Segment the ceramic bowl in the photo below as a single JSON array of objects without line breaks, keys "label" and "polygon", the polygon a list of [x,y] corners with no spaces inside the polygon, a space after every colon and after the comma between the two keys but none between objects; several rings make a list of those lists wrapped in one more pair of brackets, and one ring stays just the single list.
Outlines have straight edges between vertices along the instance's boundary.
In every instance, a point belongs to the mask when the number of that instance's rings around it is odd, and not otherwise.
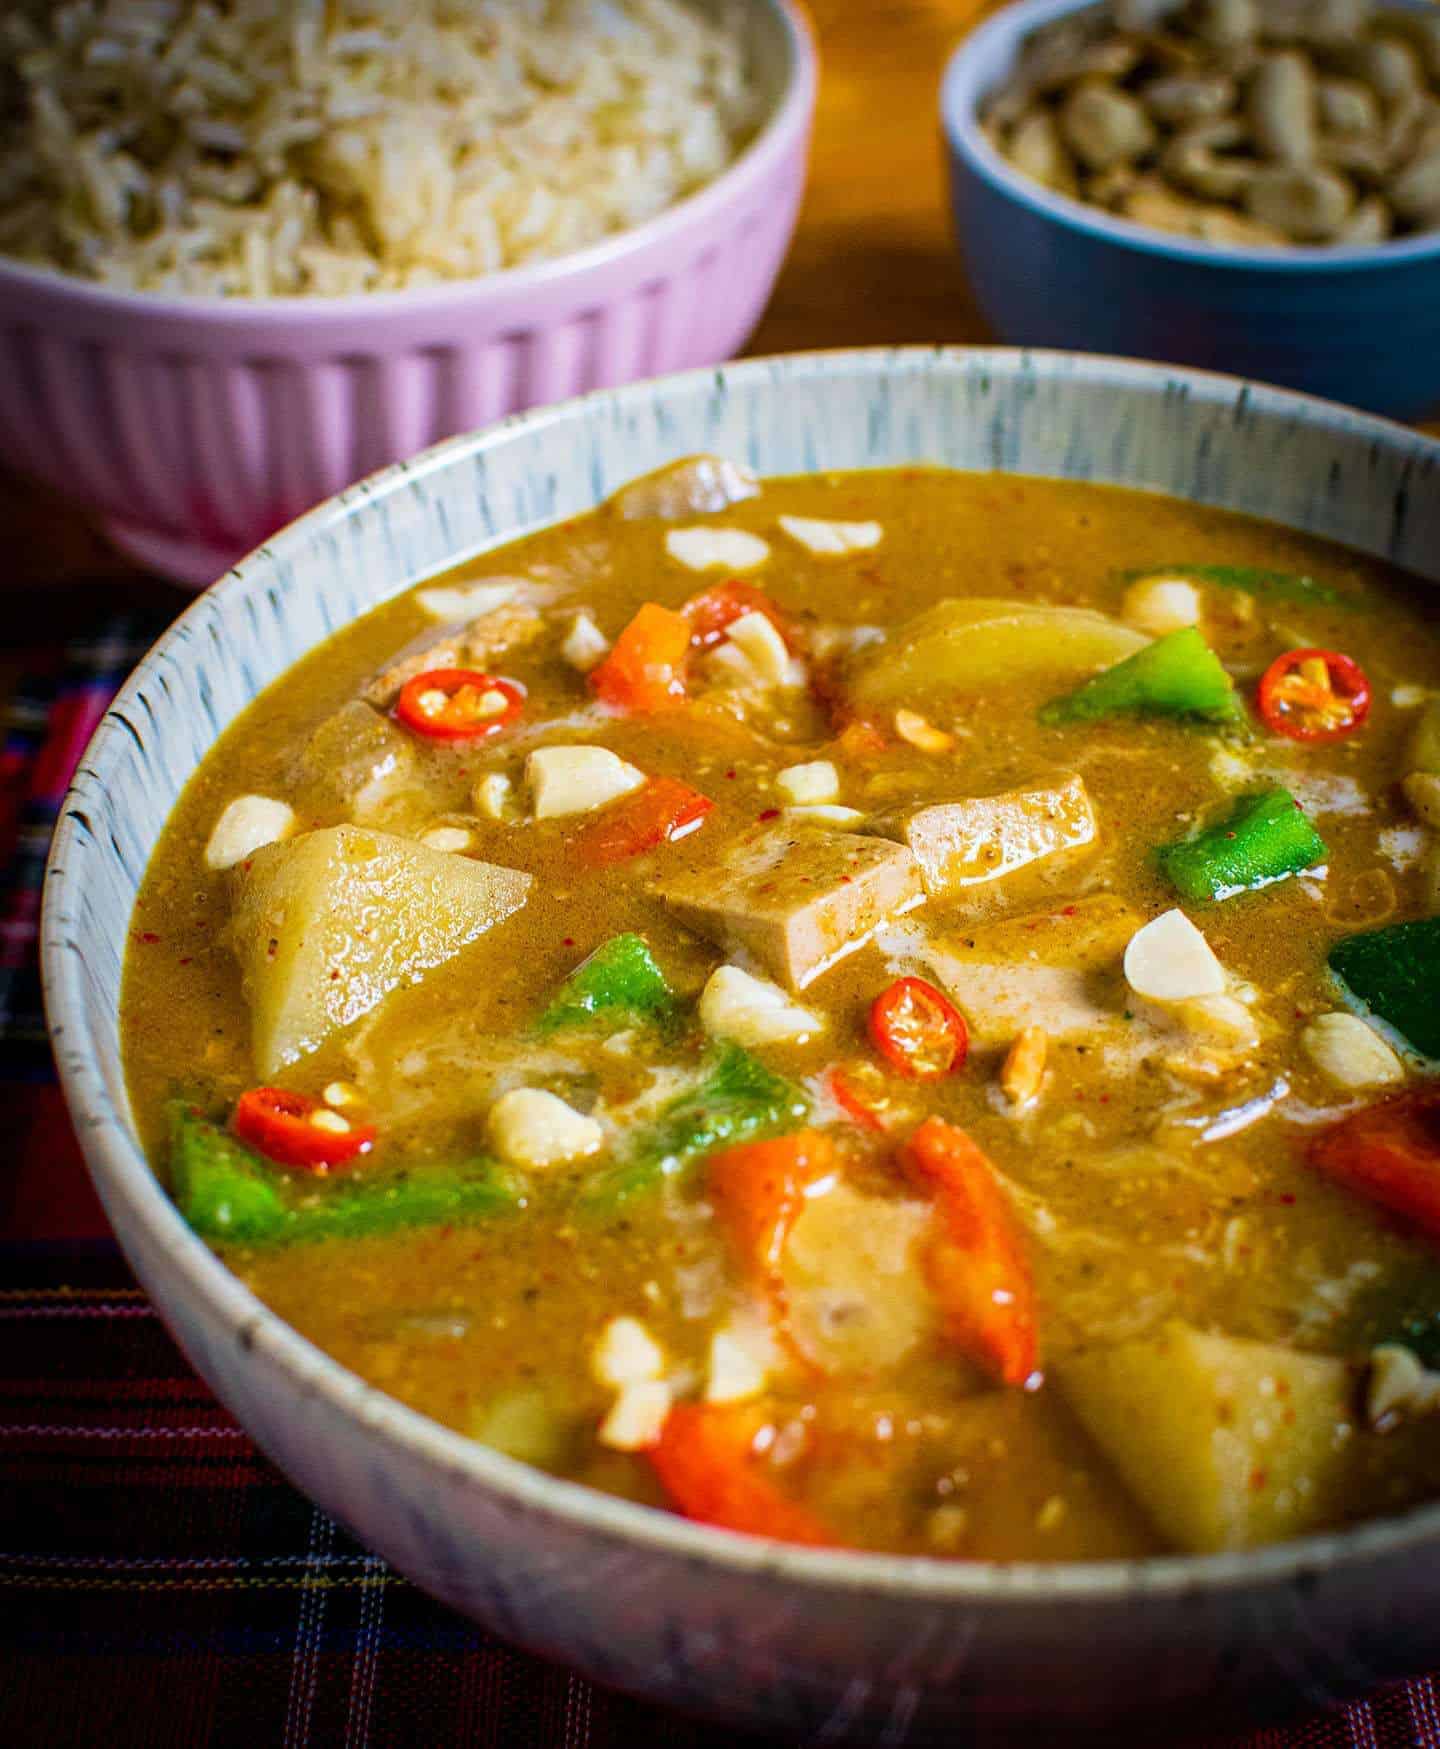
[{"label": "ceramic bowl", "polygon": [[1440,1660],[1440,1507],[1251,1555],[1075,1565],[970,1563],[795,1549],[717,1531],[530,1470],[404,1408],[335,1363],[268,1312],[185,1226],[140,1152],[126,1096],[116,1019],[121,963],[135,891],[172,804],[216,738],[266,685],[335,628],[439,569],[549,521],[581,513],[632,477],[689,451],[719,451],[773,474],[918,462],[1140,485],[1277,520],[1405,565],[1431,585],[1440,582],[1440,444],[1356,413],[1233,380],[1093,357],[982,350],[869,351],[760,360],[599,394],[451,442],[363,483],[287,529],[196,602],[138,667],[99,729],[62,810],[46,881],[43,950],[49,1016],[66,1095],[98,1189],[129,1260],[196,1369],[293,1481],[422,1587],[505,1636],[612,1684],[687,1709],[838,1745],[965,1740],[1082,1719],[1104,1734],[1128,1714],[1152,1743],[1176,1741],[1177,1721],[1230,1713],[1246,1719]]},{"label": "ceramic bowl", "polygon": [[123,292],[0,259],[0,459],[97,515],[116,544],[147,567],[192,586],[204,586],[280,526],[379,467],[526,407],[728,357],[741,347],[765,307],[792,234],[804,181],[816,86],[816,61],[809,31],[794,0],[747,0],[752,63],[768,99],[769,116],[755,140],[714,183],[645,224],[554,261],[416,291],[263,301]]},{"label": "ceramic bowl", "polygon": [[[978,125],[984,98],[1008,80],[1024,40],[1038,27],[1092,6],[1094,0],[1020,0],[997,13],[961,44],[946,69],[940,97],[956,235],[979,305],[998,337],[1009,343],[1130,355],[1246,375],[1408,420],[1440,411],[1440,231],[1372,247],[1274,249],[1218,247],[1146,228],[1047,190],[1008,166]],[[1387,0],[1387,4],[1427,9],[1432,0]]]}]

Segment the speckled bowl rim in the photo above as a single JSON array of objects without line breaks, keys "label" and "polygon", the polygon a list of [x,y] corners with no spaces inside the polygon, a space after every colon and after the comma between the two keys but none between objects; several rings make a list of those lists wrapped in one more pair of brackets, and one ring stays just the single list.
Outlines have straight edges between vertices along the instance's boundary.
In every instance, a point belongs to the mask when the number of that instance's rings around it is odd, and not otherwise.
[{"label": "speckled bowl rim", "polygon": [[[950,146],[972,171],[1012,201],[1060,225],[1144,254],[1221,270],[1259,271],[1280,276],[1321,272],[1354,273],[1440,261],[1440,231],[1377,245],[1298,246],[1288,249],[1217,245],[1175,236],[1110,215],[1083,202],[1053,193],[1011,167],[994,147],[977,122],[979,105],[990,89],[980,85],[980,65],[997,45],[1016,46],[1036,29],[1070,14],[1099,10],[1102,0],[1013,0],[964,39],[947,61],[940,87],[941,123]],[[1386,0],[1399,10],[1429,10],[1434,0]],[[1440,299],[1439,274],[1434,295]]]},{"label": "speckled bowl rim", "polygon": [[711,182],[641,224],[615,233],[572,253],[483,275],[452,279],[435,286],[334,295],[293,293],[264,298],[233,297],[210,293],[156,293],[109,286],[55,269],[0,257],[0,301],[9,286],[48,293],[77,307],[119,314],[144,312],[157,317],[201,317],[223,325],[232,322],[297,322],[307,325],[408,311],[443,311],[453,303],[473,312],[492,298],[497,302],[582,281],[587,274],[663,246],[693,226],[702,225],[741,194],[766,180],[808,131],[818,88],[818,58],[808,17],[796,0],[746,0],[771,15],[785,33],[789,59],[786,77],[759,132]]},{"label": "speckled bowl rim", "polygon": [[[1440,1549],[1440,1504],[1247,1553],[1068,1563],[970,1561],[795,1547],[721,1531],[531,1469],[443,1426],[365,1383],[268,1310],[188,1227],[158,1180],[100,1074],[82,978],[82,947],[69,937],[62,892],[72,867],[108,852],[82,837],[70,812],[73,790],[62,804],[46,870],[41,928],[42,988],[63,1091],[97,1186],[125,1203],[192,1294],[211,1303],[243,1350],[269,1358],[298,1396],[319,1395],[348,1416],[364,1437],[570,1527],[684,1561],[767,1575],[806,1588],[913,1598],[917,1602],[1022,1607],[1041,1601],[1077,1606],[1240,1590],[1267,1583],[1300,1587],[1348,1566]],[[1299,416],[1392,450],[1398,441],[1422,459],[1440,465],[1440,445],[1404,426],[1327,401],[1214,373],[1094,355],[1007,348],[899,347],[794,354],[687,372],[520,413],[479,433],[454,438],[377,473],[301,517],[224,576],[214,589],[239,599],[263,593],[275,568],[295,558],[317,535],[344,522],[354,499],[379,496],[482,450],[513,431],[562,426],[592,401],[609,400],[619,413],[705,382],[798,381],[844,373],[879,376],[901,367],[988,365],[993,371],[1078,373],[1102,388],[1183,383],[1198,400],[1246,400],[1252,413]],[[203,595],[164,633],[124,684],[80,761],[102,783],[112,754],[133,743],[125,713],[165,662],[185,664],[189,630],[210,610]],[[119,1017],[111,1012],[103,1029],[113,1037]]]}]

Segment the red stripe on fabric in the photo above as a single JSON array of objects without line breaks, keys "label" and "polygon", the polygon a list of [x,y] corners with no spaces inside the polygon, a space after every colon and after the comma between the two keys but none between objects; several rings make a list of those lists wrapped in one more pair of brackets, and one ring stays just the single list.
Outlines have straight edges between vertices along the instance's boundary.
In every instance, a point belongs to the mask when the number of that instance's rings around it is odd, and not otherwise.
[{"label": "red stripe on fabric", "polygon": [[86,1241],[110,1237],[112,1232],[90,1180],[58,1086],[39,1083],[8,1089],[0,1082],[0,1102],[9,1115],[0,1131],[9,1146],[10,1168],[0,1179],[0,1237],[63,1242]]},{"label": "red stripe on fabric", "polygon": [[58,805],[72,777],[76,763],[103,716],[118,686],[118,676],[115,682],[90,684],[60,695],[51,707],[47,737],[35,764],[29,792],[35,800]]}]

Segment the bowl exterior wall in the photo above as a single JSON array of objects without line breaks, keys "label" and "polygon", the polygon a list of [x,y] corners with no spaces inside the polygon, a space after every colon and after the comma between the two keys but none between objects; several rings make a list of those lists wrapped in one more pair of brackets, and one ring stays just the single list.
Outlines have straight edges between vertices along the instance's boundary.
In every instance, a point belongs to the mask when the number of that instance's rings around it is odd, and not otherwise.
[{"label": "bowl exterior wall", "polygon": [[1000,340],[1012,344],[1130,355],[1252,377],[1407,420],[1421,418],[1440,408],[1440,261],[1412,260],[1362,272],[1316,264],[1309,272],[1280,274],[1148,252],[1081,230],[1017,201],[981,174],[952,147],[950,157],[952,207],[958,241],[982,311]]},{"label": "bowl exterior wall", "polygon": [[183,1224],[138,1148],[126,1096],[117,1017],[123,955],[134,894],[171,806],[217,737],[269,683],[331,631],[422,577],[534,526],[585,511],[632,475],[694,450],[720,451],[770,474],[917,462],[1150,486],[1288,523],[1397,561],[1440,583],[1440,444],[1357,415],[1230,380],[1094,358],[918,349],[760,361],[591,397],[446,446],[363,484],[284,532],[191,607],[125,686],[87,753],[62,811],[46,885],[43,938],[47,1001],[65,1091],[95,1179],[128,1257],[195,1366],[297,1484],[424,1587],[500,1632],[616,1685],[699,1711],[838,1742],[1000,1740],[1027,1730],[1052,1743],[1057,1721],[1151,1718],[1154,1742],[1174,1741],[1177,1717],[1246,1718],[1440,1660],[1440,1512],[1232,1564],[1219,1578],[1202,1563],[1139,1563],[1072,1580],[1063,1571],[827,1556],[717,1534],[529,1472],[412,1414],[336,1366],[264,1309]]}]

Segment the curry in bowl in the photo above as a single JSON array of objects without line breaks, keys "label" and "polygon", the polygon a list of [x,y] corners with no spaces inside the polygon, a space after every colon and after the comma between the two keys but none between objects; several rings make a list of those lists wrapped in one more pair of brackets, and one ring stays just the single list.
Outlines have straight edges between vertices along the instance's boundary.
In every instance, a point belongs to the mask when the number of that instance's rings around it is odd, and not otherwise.
[{"label": "curry in bowl", "polygon": [[694,458],[363,617],[274,684],[224,736],[180,799],[136,903],[122,1005],[133,1107],[182,1214],[271,1308],[342,1363],[421,1412],[535,1466],[733,1530],[805,1543],[973,1558],[1071,1560],[1252,1547],[1440,1495],[1440,1086],[1433,827],[1440,823],[1440,644],[1413,581],[1295,533],[1143,492],[912,468],[759,482],[721,458]]}]

